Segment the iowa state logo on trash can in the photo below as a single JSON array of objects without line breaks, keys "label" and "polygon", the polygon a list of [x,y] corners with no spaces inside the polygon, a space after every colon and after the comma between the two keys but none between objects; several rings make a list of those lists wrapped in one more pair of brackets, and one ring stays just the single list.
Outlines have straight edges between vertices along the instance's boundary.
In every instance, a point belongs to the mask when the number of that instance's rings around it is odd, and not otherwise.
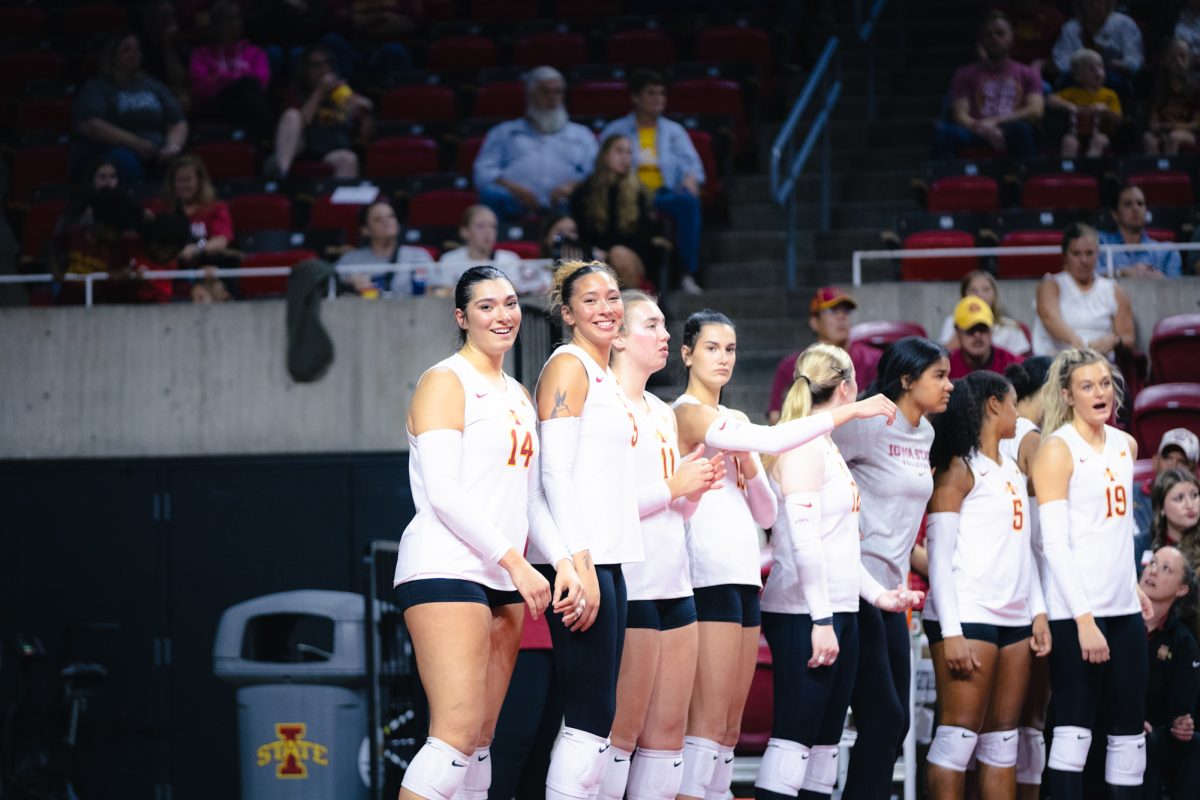
[{"label": "iowa state logo on trash can", "polygon": [[328,766],[328,747],[306,740],[307,728],[306,723],[276,723],[274,727],[277,739],[257,748],[257,766],[262,767],[275,763],[275,777],[281,779],[307,779],[309,775],[308,762],[322,766]]}]

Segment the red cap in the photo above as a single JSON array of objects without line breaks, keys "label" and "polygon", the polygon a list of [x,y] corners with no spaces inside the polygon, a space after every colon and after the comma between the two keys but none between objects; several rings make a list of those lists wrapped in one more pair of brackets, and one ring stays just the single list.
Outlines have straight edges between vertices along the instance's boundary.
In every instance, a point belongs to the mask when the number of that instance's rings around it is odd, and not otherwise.
[{"label": "red cap", "polygon": [[817,290],[810,304],[810,313],[812,314],[844,304],[849,305],[852,309],[857,307],[856,301],[846,292],[838,287],[826,286]]}]

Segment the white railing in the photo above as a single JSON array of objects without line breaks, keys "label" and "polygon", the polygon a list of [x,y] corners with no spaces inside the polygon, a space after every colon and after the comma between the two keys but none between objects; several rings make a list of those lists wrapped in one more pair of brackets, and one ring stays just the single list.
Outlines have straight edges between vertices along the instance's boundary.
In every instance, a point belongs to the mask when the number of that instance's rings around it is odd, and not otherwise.
[{"label": "white railing", "polygon": [[[273,267],[219,268],[169,270],[154,270],[142,272],[130,280],[175,279],[198,279],[211,276],[236,278],[279,277],[290,275],[292,267],[288,266]],[[344,265],[333,267],[337,275],[362,274],[381,274],[392,273],[418,266],[410,263],[378,263],[380,264]],[[67,281],[84,283],[85,307],[94,306],[94,286],[96,282],[111,280],[110,274],[104,271],[84,274],[66,274],[61,278]],[[56,276],[48,273],[0,275],[0,284],[25,284],[50,283],[56,280]],[[517,268],[533,268],[541,271],[552,265],[551,259],[521,259]],[[494,262],[472,261],[467,266],[488,265],[512,269],[512,262],[501,265]],[[327,297],[331,299],[337,296],[337,281],[331,277],[328,286]],[[521,284],[530,283],[513,275],[515,287],[521,292]],[[545,283],[549,286],[548,275]]]},{"label": "white railing", "polygon": [[[995,256],[1044,255],[1061,254],[1062,248],[1058,245],[1038,245],[1032,246],[899,249],[854,251],[852,255],[852,280],[854,288],[862,286],[862,260],[902,260],[912,258],[946,258],[970,256],[982,257]],[[1171,242],[1152,242],[1131,244],[1100,244],[1100,256],[1104,261],[1105,271],[1110,278],[1115,276],[1114,253],[1157,251],[1200,251],[1200,242],[1175,243]]]}]

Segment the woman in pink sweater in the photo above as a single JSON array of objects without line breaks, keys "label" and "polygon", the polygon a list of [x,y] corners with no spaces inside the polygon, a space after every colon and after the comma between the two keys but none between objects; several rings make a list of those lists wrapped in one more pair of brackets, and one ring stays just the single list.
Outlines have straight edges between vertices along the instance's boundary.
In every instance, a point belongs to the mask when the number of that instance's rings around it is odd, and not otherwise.
[{"label": "woman in pink sweater", "polygon": [[243,37],[241,10],[236,3],[223,0],[214,4],[210,10],[210,43],[198,46],[193,50],[190,61],[190,75],[196,118],[226,123],[235,129],[245,130],[254,141],[269,133],[274,119],[266,93],[270,78],[270,70],[266,53]]}]

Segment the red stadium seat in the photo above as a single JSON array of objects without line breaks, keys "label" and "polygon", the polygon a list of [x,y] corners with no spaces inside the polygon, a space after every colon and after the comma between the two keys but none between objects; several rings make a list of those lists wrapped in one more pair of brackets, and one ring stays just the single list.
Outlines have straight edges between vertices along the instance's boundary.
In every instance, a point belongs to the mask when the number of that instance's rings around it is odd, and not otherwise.
[{"label": "red stadium seat", "polygon": [[1100,189],[1098,180],[1093,176],[1084,174],[1064,173],[1032,175],[1025,183],[1022,189],[1022,207],[1027,208],[1072,209],[1098,209],[1100,205]]},{"label": "red stadium seat", "polygon": [[[238,277],[238,287],[243,298],[277,297],[285,296],[287,289],[288,275],[265,277]],[[257,253],[246,255],[241,263],[242,268],[291,266],[308,259],[317,258],[318,254],[311,250],[287,250],[289,251]]]},{"label": "red stadium seat", "polygon": [[694,51],[696,60],[719,62],[749,62],[757,64],[759,68],[759,78],[764,82],[770,82],[773,58],[770,38],[766,32],[760,29],[746,26],[721,26],[700,31],[696,36]]},{"label": "red stadium seat", "polygon": [[264,230],[287,230],[292,228],[292,204],[287,196],[280,194],[249,194],[232,197],[228,202],[235,230],[240,233]]},{"label": "red stadium seat", "polygon": [[381,99],[379,119],[384,120],[406,120],[426,122],[451,121],[457,118],[457,108],[455,94],[449,87],[438,84],[415,84],[391,89],[384,93]]},{"label": "red stadium seat", "polygon": [[508,119],[514,119],[523,116],[525,112],[525,86],[521,81],[499,82],[486,84],[480,87],[473,98],[472,117],[498,117]]},{"label": "red stadium seat", "polygon": [[918,323],[907,321],[873,321],[855,324],[851,328],[847,344],[851,345],[857,342],[862,342],[881,349],[900,339],[910,336],[926,337],[927,333],[923,326]]},{"label": "red stadium seat", "polygon": [[1135,488],[1147,480],[1152,480],[1156,475],[1152,458],[1139,458],[1134,462],[1133,479],[1133,484]]},{"label": "red stadium seat", "polygon": [[545,64],[561,69],[580,65],[588,62],[587,43],[582,35],[571,31],[539,31],[524,35],[515,42],[513,50],[513,65],[524,67],[533,67]]},{"label": "red stadium seat", "polygon": [[313,159],[303,159],[297,161],[292,164],[289,174],[291,176],[306,178],[323,178],[333,176],[334,172],[333,166],[325,161]]},{"label": "red stadium seat", "polygon": [[[967,273],[980,267],[978,258],[973,256],[955,256],[943,258],[916,257],[901,259],[900,264],[900,275],[902,280],[957,280]],[[940,249],[969,248],[975,246],[975,238],[970,232],[955,230],[926,230],[912,233],[903,239],[903,249]]]},{"label": "red stadium seat", "polygon": [[46,21],[46,14],[43,10],[29,6],[5,6],[0,8],[0,31],[4,31],[4,36],[25,39],[36,37],[43,33]]},{"label": "red stadium seat", "polygon": [[572,114],[616,117],[628,114],[632,107],[629,86],[625,81],[615,80],[611,81],[585,81],[571,87],[567,106]]},{"label": "red stadium seat", "polygon": [[64,59],[59,53],[47,50],[31,50],[0,54],[0,98],[15,97],[28,81],[44,79],[49,80],[61,79],[64,73]]},{"label": "red stadium seat", "polygon": [[773,718],[773,670],[771,653],[764,637],[760,637],[756,666],[743,715],[740,735],[735,750],[739,755],[758,755],[764,752],[771,733]]},{"label": "red stadium seat", "polygon": [[929,189],[928,211],[971,211],[994,212],[999,210],[999,188],[996,180],[988,176],[974,175],[955,175],[942,177],[932,182]]},{"label": "red stadium seat", "polygon": [[714,78],[701,78],[679,81],[671,84],[668,89],[668,101],[670,110],[677,113],[722,114],[734,117],[740,127],[745,121],[742,91],[739,85],[733,80]]},{"label": "red stadium seat", "polygon": [[513,252],[524,259],[536,259],[541,257],[540,243],[532,241],[501,241],[496,244],[496,250],[505,250]]},{"label": "red stadium seat", "polygon": [[462,219],[463,212],[470,206],[479,202],[478,194],[472,190],[433,190],[421,193],[413,197],[410,203],[407,224],[416,227],[432,227],[436,226],[457,227]]},{"label": "red stadium seat", "polygon": [[253,177],[257,175],[257,152],[251,143],[241,141],[209,141],[194,145],[191,150],[204,161],[213,180],[218,181]]},{"label": "red stadium seat", "polygon": [[1134,173],[1127,176],[1126,182],[1142,189],[1148,206],[1191,206],[1196,202],[1190,178],[1186,172],[1164,170]]},{"label": "red stadium seat", "polygon": [[21,100],[17,107],[17,124],[22,133],[42,133],[56,135],[70,134],[72,130],[72,109],[73,99],[68,97],[30,97]]},{"label": "red stadium seat", "polygon": [[1132,421],[1133,433],[1139,444],[1139,453],[1152,453],[1166,431],[1180,426],[1195,431],[1200,431],[1200,382],[1187,383],[1177,382],[1157,384],[1143,388],[1134,399]]},{"label": "red stadium seat", "polygon": [[1149,356],[1151,364],[1151,381],[1157,383],[1200,381],[1200,313],[1185,313],[1164,317],[1155,324],[1149,345]]},{"label": "red stadium seat", "polygon": [[617,32],[608,37],[606,42],[605,61],[613,63],[647,66],[673,64],[677,61],[675,42],[665,33],[658,29],[634,28]]},{"label": "red stadium seat", "polygon": [[370,177],[399,177],[438,172],[439,163],[437,143],[432,139],[421,137],[389,137],[372,142],[367,149],[365,161],[365,176]]},{"label": "red stadium seat", "polygon": [[48,185],[62,186],[68,182],[68,166],[67,145],[32,145],[20,149],[14,154],[10,192],[12,202],[25,205],[31,201],[36,190],[40,187]]},{"label": "red stadium seat", "polygon": [[707,204],[711,205],[716,203],[724,193],[725,189],[716,156],[711,133],[704,131],[689,129],[688,134],[701,160],[705,173],[706,180],[701,192],[703,201]]},{"label": "red stadium seat", "polygon": [[498,60],[496,44],[490,39],[481,35],[468,34],[443,37],[430,44],[427,56],[427,68],[432,71],[449,72],[472,72],[495,66]]},{"label": "red stadium seat", "polygon": [[[1061,253],[1042,255],[1000,255],[998,262],[998,275],[1002,278],[1040,278],[1047,274],[1059,271],[1062,263]],[[1061,247],[1062,231],[1049,229],[1011,231],[1003,235],[1000,242],[1000,247],[1009,247],[1050,245]]]},{"label": "red stadium seat", "polygon": [[60,22],[62,32],[72,38],[80,40],[90,39],[99,34],[106,34],[128,26],[129,22],[128,11],[121,5],[113,3],[93,3],[73,6],[68,8],[63,12]]},{"label": "red stadium seat", "polygon": [[466,138],[458,143],[455,160],[456,171],[464,175],[471,176],[473,171],[473,164],[482,146],[484,139],[483,135]]},{"label": "red stadium seat", "polygon": [[49,199],[34,203],[24,217],[22,232],[22,257],[35,260],[40,259],[45,253],[45,249],[52,237],[58,221],[66,207],[66,201],[62,199]]},{"label": "red stadium seat", "polygon": [[307,228],[314,231],[342,231],[345,243],[354,246],[358,245],[360,232],[359,213],[363,206],[359,204],[332,203],[330,196],[326,195],[317,199],[311,207]]}]

